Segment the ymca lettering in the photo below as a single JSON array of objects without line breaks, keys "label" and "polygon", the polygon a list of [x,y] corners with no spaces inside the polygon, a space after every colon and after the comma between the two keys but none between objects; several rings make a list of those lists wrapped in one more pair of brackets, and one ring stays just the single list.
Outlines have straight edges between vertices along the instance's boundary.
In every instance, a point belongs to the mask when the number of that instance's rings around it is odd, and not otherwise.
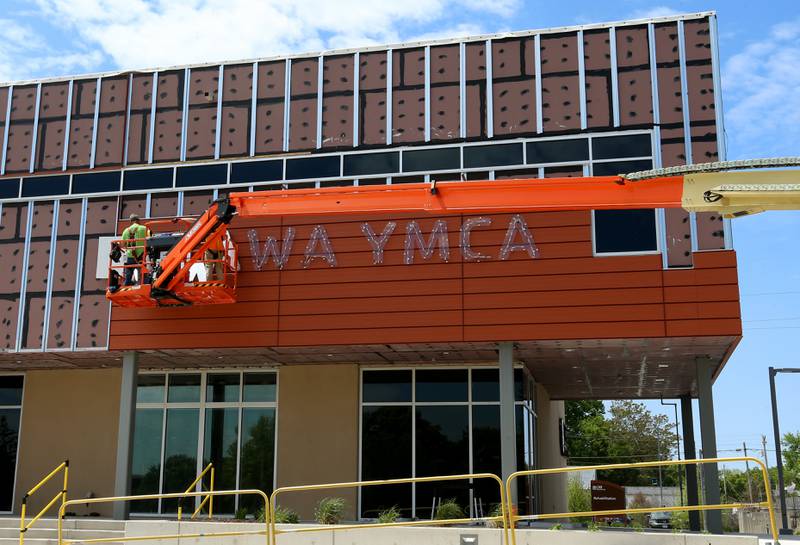
[{"label": "ymca lettering", "polygon": [[[430,260],[436,253],[443,262],[449,261],[450,253],[448,226],[444,220],[436,220],[426,237],[417,221],[411,220],[405,226],[403,260],[406,265],[413,264],[418,256],[423,260]],[[287,264],[294,243],[296,232],[295,227],[286,227],[281,242],[275,236],[268,236],[262,244],[255,229],[247,231],[254,269],[261,271],[271,261],[277,269],[282,269]],[[531,232],[522,216],[518,214],[510,218],[502,245],[496,258],[507,261],[513,252],[525,252],[532,260],[540,256]],[[304,250],[302,265],[307,269],[315,260],[324,261],[331,267],[337,267],[337,260],[331,240],[324,225],[315,225]],[[483,254],[471,247],[472,230],[492,225],[492,217],[475,217],[464,220],[460,228],[459,238],[461,254],[464,261],[477,262],[493,259],[490,255]],[[378,235],[372,223],[365,222],[360,225],[368,247],[372,250],[373,264],[384,264],[384,250],[390,238],[397,228],[397,221],[388,221]]]}]

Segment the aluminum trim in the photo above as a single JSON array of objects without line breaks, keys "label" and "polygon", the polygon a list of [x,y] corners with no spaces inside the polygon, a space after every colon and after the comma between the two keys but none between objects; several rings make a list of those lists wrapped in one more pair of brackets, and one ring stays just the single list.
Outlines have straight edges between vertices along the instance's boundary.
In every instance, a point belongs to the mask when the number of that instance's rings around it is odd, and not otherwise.
[{"label": "aluminum trim", "polygon": [[430,110],[431,94],[430,65],[430,46],[426,46],[424,50],[424,133],[424,141],[429,142],[431,138],[431,132],[430,128],[431,122]]},{"label": "aluminum trim", "polygon": [[144,217],[149,218],[151,217],[151,215],[152,193],[148,192],[147,194],[146,192],[145,206],[145,210]]},{"label": "aluminum trim", "polygon": [[392,144],[392,130],[393,122],[392,118],[393,112],[393,100],[392,96],[393,78],[393,50],[388,48],[387,53],[386,93],[386,127],[385,131],[386,141],[387,146]]},{"label": "aluminum trim", "polygon": [[101,95],[102,78],[97,78],[96,86],[95,103],[92,132],[92,138],[89,168],[91,169],[95,168],[96,149],[99,120],[99,115]]},{"label": "aluminum trim", "polygon": [[[30,153],[29,172],[33,173],[35,170],[36,152],[38,133],[38,127],[40,114],[41,98],[41,91],[42,85],[40,82],[37,86],[34,111],[34,118],[32,132],[31,149]],[[10,123],[10,119],[7,119],[7,123]]]},{"label": "aluminum trim", "polygon": [[12,100],[14,85],[13,84],[8,87],[5,122],[3,140],[2,159],[1,157],[2,163],[0,163],[0,175],[4,175],[5,173],[7,155],[7,151],[9,132],[11,122],[10,118],[11,114]]},{"label": "aluminum trim", "polygon": [[257,119],[258,67],[258,62],[254,62],[252,66],[253,74],[251,82],[251,101],[250,124],[249,149],[249,156],[254,157],[256,148]]},{"label": "aluminum trim", "polygon": [[609,30],[610,60],[611,64],[611,91],[612,105],[613,127],[620,127],[619,87],[618,64],[616,38],[616,28],[612,26]]},{"label": "aluminum trim", "polygon": [[[709,36],[711,47],[712,69],[712,75],[714,94],[718,159],[719,161],[727,161],[727,136],[724,125],[724,109],[721,85],[719,46],[717,19],[717,15],[709,15],[708,19],[709,29]],[[732,230],[731,218],[723,218],[724,249],[728,250],[733,249]]]},{"label": "aluminum trim", "polygon": [[[66,171],[68,167],[68,159],[71,124],[72,105],[73,97],[74,81],[70,79],[68,86],[67,106],[65,119],[64,142],[62,156],[62,171]],[[128,134],[126,129],[125,153],[125,157],[127,157],[127,142]],[[126,126],[127,128],[127,120],[126,122]]]},{"label": "aluminum trim", "polygon": [[178,192],[177,201],[177,206],[176,215],[180,217],[181,216],[183,216],[184,212],[184,191],[180,191]]},{"label": "aluminum trim", "polygon": [[57,232],[59,224],[59,215],[61,200],[53,200],[53,214],[49,255],[47,278],[47,285],[45,299],[45,306],[42,333],[41,351],[46,353],[49,336],[49,332],[50,318],[52,306],[52,286],[55,263],[55,257],[57,249]]},{"label": "aluminum trim", "polygon": [[650,23],[647,28],[648,28],[649,62],[650,66],[651,84],[652,107],[653,113],[653,123],[657,128],[660,124],[659,90],[658,85],[656,47],[654,24]]},{"label": "aluminum trim", "polygon": [[691,145],[691,130],[690,119],[687,75],[685,43],[685,29],[683,21],[678,21],[678,36],[679,58],[681,85],[682,110],[684,130],[685,150],[686,164],[693,164],[692,150]]},{"label": "aluminum trim", "polygon": [[284,116],[283,139],[283,151],[286,152],[289,150],[290,123],[291,119],[290,113],[291,97],[291,75],[292,63],[291,59],[286,59],[285,62],[284,103]]},{"label": "aluminum trim", "polygon": [[224,86],[224,69],[225,65],[221,64],[219,68],[218,77],[217,94],[218,92],[216,114],[215,138],[214,159],[217,160],[220,158],[221,152],[220,152],[222,124],[222,101]]},{"label": "aluminum trim", "polygon": [[543,125],[542,86],[541,48],[541,38],[539,34],[536,34],[534,38],[535,75],[536,125],[536,132],[540,134],[543,133]]},{"label": "aluminum trim", "polygon": [[128,79],[128,90],[126,99],[125,122],[125,141],[123,145],[123,167],[128,166],[128,148],[130,132],[130,120],[132,99],[133,81],[133,74],[129,74]]},{"label": "aluminum trim", "polygon": [[466,44],[462,41],[459,45],[459,135],[461,139],[466,138],[467,132],[466,119],[467,121],[466,112],[467,103],[466,96]]},{"label": "aluminum trim", "polygon": [[359,128],[360,119],[360,53],[356,52],[354,55],[353,94],[353,129],[352,133],[353,143],[352,147],[357,148],[360,140],[360,126]]},{"label": "aluminum trim", "polygon": [[148,151],[148,165],[153,163],[154,140],[155,136],[156,114],[156,109],[158,90],[158,72],[153,72],[153,80],[151,88],[152,96],[151,105],[149,134]]},{"label": "aluminum trim", "polygon": [[32,222],[34,214],[34,202],[29,202],[27,206],[27,215],[25,241],[23,248],[23,259],[22,268],[20,274],[20,286],[17,323],[15,345],[15,351],[18,352],[22,349],[22,339],[26,305],[27,282],[29,262],[29,255],[31,243],[31,236]]},{"label": "aluminum trim", "polygon": [[[584,37],[583,30],[579,30],[576,35],[577,43],[578,68],[579,82],[579,95],[580,117],[580,130],[586,130],[588,125],[587,118],[586,74],[585,67]],[[612,76],[612,88],[613,86],[613,74]]]},{"label": "aluminum trim", "polygon": [[316,149],[321,149],[322,145],[323,131],[322,132],[323,120],[323,96],[324,74],[324,56],[319,56],[318,59],[317,82],[318,87],[317,92],[317,101],[316,105],[317,109],[316,130]]},{"label": "aluminum trim", "polygon": [[492,48],[492,40],[488,39],[485,43],[486,84],[486,110],[487,138],[494,138],[493,103],[493,71]]},{"label": "aluminum trim", "polygon": [[189,102],[191,74],[191,69],[187,68],[184,72],[183,101],[182,108],[181,136],[180,149],[180,161],[186,161],[186,155],[188,135]]}]

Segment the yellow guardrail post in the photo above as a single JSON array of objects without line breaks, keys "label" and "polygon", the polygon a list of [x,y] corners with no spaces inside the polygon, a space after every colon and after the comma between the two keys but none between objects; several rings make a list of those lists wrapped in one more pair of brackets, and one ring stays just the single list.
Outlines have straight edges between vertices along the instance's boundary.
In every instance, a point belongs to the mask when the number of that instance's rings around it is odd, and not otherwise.
[{"label": "yellow guardrail post", "polygon": [[[209,471],[211,472],[211,479],[210,490],[214,491],[214,472],[213,463],[209,463],[200,473],[195,479],[187,488],[183,494],[189,494],[196,486],[200,482],[202,492],[202,480]],[[182,520],[183,506],[182,508],[183,497],[178,502],[178,506],[177,517],[179,521]],[[193,513],[190,519],[193,519],[202,508],[208,499],[207,497],[201,501],[200,505]],[[211,517],[211,507],[209,513],[209,520]]]},{"label": "yellow guardrail post", "polygon": [[[508,525],[510,529],[511,545],[516,545],[516,522],[522,520],[539,520],[595,516],[638,514],[660,511],[666,512],[687,511],[703,511],[750,507],[766,507],[769,513],[771,534],[776,545],[779,539],[769,478],[766,466],[763,461],[750,457],[728,457],[724,458],[715,458],[610,464],[591,466],[570,466],[558,468],[516,471],[507,478],[505,487],[509,516]],[[675,465],[682,466],[699,464],[745,462],[745,461],[754,463],[760,466],[767,496],[767,500],[763,502],[664,507],[575,512],[514,516],[511,493],[513,481],[522,476],[548,475],[591,470],[602,470],[648,468]]]},{"label": "yellow guardrail post", "polygon": [[[215,468],[212,466],[210,477],[210,491],[213,493],[215,484]],[[213,502],[214,498],[211,494],[209,502],[209,506],[208,519],[210,520],[213,515]]]},{"label": "yellow guardrail post", "polygon": [[[270,522],[270,499],[265,492],[255,489],[242,489],[240,490],[201,491],[179,493],[170,493],[92,498],[68,500],[61,504],[58,514],[57,539],[57,545],[63,545],[113,542],[162,540],[187,538],[224,537],[252,535],[265,535],[265,545],[271,545]],[[259,495],[264,502],[265,516],[264,529],[255,531],[204,532],[200,533],[136,536],[122,536],[73,540],[63,539],[63,520],[67,506],[95,503],[110,503],[122,501],[131,501],[155,499],[179,499],[183,497],[221,496],[230,495],[249,495]]]},{"label": "yellow guardrail post", "polygon": [[[496,475],[488,473],[454,475],[366,481],[362,481],[281,487],[274,490],[270,497],[269,513],[271,537],[273,545],[277,545],[277,535],[283,533],[308,533],[312,532],[394,527],[445,525],[450,524],[461,524],[478,521],[493,521],[502,523],[503,531],[503,543],[508,545],[508,531],[509,511],[503,481]],[[464,480],[481,479],[493,479],[498,483],[501,512],[500,516],[462,518],[458,519],[428,520],[423,520],[383,523],[328,525],[317,527],[301,528],[290,530],[278,530],[276,525],[275,516],[278,494],[292,492],[349,488],[357,488],[371,486]]]},{"label": "yellow guardrail post", "polygon": [[[21,503],[20,526],[20,533],[19,544],[24,545],[24,537],[27,530],[47,512],[57,501],[60,497],[63,506],[66,501],[68,485],[68,474],[69,460],[65,460],[55,468],[46,476],[42,479],[24,495]],[[27,499],[31,496],[62,470],[64,471],[62,488],[27,524],[25,521],[27,509]]]}]

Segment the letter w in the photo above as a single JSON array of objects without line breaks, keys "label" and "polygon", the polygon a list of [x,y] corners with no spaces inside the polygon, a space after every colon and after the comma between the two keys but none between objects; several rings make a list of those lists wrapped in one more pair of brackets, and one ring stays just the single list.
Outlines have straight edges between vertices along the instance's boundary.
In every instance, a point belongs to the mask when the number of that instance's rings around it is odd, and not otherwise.
[{"label": "letter w", "polygon": [[259,272],[267,262],[271,256],[277,268],[282,269],[288,261],[295,235],[295,229],[289,226],[284,233],[283,243],[279,252],[278,243],[275,237],[267,236],[266,240],[263,246],[263,251],[262,253],[256,230],[251,228],[248,232],[248,238],[250,242],[251,255],[254,267]]}]

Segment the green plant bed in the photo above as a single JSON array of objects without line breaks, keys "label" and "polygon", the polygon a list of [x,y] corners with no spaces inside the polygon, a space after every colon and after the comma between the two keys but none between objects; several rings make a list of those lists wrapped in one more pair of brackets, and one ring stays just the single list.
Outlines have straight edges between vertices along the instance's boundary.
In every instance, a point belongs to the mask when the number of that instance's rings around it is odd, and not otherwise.
[{"label": "green plant bed", "polygon": [[347,505],[343,498],[335,498],[330,497],[321,499],[317,506],[314,514],[316,522],[323,524],[338,524],[342,518]]}]

